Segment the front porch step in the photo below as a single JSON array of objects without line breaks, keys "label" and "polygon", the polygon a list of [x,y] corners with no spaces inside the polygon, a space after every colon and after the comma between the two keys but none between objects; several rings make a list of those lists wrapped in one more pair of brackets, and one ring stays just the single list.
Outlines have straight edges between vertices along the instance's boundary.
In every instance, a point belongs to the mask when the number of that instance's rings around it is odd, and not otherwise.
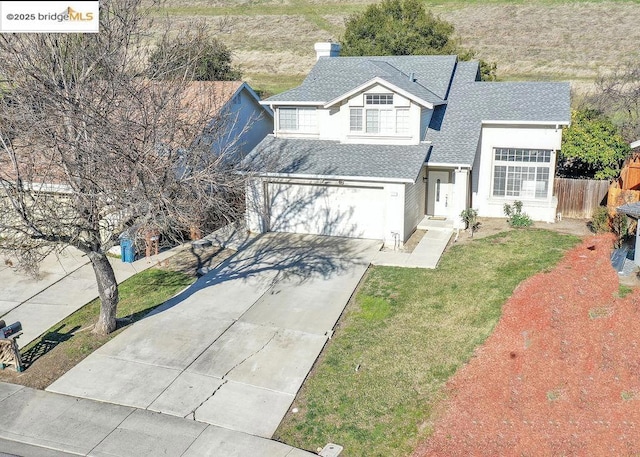
[{"label": "front porch step", "polygon": [[453,220],[444,218],[436,218],[428,216],[425,216],[419,224],[418,222],[417,229],[424,230],[432,230],[451,231],[454,229],[454,225]]}]

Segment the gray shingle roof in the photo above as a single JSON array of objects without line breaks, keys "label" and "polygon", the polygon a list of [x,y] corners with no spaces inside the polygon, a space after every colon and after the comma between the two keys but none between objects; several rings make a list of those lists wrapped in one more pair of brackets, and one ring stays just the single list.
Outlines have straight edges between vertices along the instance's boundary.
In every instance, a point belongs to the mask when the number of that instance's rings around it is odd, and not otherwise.
[{"label": "gray shingle roof", "polygon": [[[565,124],[570,122],[570,87],[568,83],[532,82],[478,82],[478,62],[457,62],[455,56],[379,56],[375,57],[345,57],[321,58],[299,87],[267,99],[266,102],[285,102],[289,101],[327,103],[378,77],[436,106],[426,137],[433,147],[429,150],[426,145],[412,146],[359,145],[317,140],[287,140],[268,137],[253,152],[254,158],[263,157],[263,152],[277,154],[288,163],[269,167],[271,172],[286,173],[288,169],[295,170],[288,173],[386,178],[415,179],[419,170],[418,157],[424,152],[429,163],[472,166],[477,152],[483,122],[530,122]],[[411,73],[416,78],[414,83],[410,78]]]},{"label": "gray shingle roof", "polygon": [[[379,77],[403,89],[417,97],[434,104],[440,104],[446,99],[456,61],[456,56],[377,56],[375,57],[326,57],[320,58],[302,84],[296,88],[271,97],[265,100],[266,103],[288,101],[327,103],[373,79]],[[410,80],[410,75],[414,76],[415,82]]]},{"label": "gray shingle roof", "polygon": [[627,203],[623,205],[616,208],[617,212],[633,217],[637,219],[640,218],[640,202],[635,202],[633,203]]},{"label": "gray shingle roof", "polygon": [[244,164],[246,169],[263,173],[283,175],[304,175],[373,178],[384,180],[415,182],[426,159],[430,146],[425,144],[410,146],[363,144],[344,144],[337,141],[277,138],[269,134],[245,159]]},{"label": "gray shingle roof", "polygon": [[432,164],[451,164],[472,165],[476,154],[481,130],[482,122],[492,121],[515,122],[532,122],[566,124],[570,121],[570,83],[542,82],[478,82],[458,81],[459,77],[469,73],[468,63],[460,63],[457,73],[446,108],[440,106],[434,114],[426,139],[434,145],[428,161]]}]

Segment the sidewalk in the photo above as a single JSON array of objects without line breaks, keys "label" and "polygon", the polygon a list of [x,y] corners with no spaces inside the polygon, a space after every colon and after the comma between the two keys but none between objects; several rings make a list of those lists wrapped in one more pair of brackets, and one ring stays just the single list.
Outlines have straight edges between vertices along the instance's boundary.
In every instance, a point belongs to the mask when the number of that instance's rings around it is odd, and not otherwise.
[{"label": "sidewalk", "polygon": [[435,269],[439,261],[453,234],[453,230],[448,228],[429,228],[418,244],[411,253],[400,252],[396,251],[379,251],[373,259],[371,264],[381,266],[392,266],[414,268],[422,268]]},{"label": "sidewalk", "polygon": [[25,455],[52,456],[76,455],[106,457],[154,456],[158,455],[192,457],[222,456],[253,457],[258,452],[261,457],[310,457],[315,455],[281,443],[195,421],[129,407],[110,404],[37,390],[0,382],[0,409],[4,412],[0,417],[0,445],[4,439],[10,442],[8,451]]},{"label": "sidewalk", "polygon": [[[19,340],[20,347],[24,347],[57,323],[94,299],[98,297],[95,275],[87,257],[76,249],[68,248],[59,256],[52,255],[46,258],[41,266],[41,278],[38,280],[17,272],[5,264],[0,269],[0,314],[0,318],[9,324],[20,320],[23,327],[23,333]],[[148,258],[143,258],[132,263],[125,263],[116,258],[110,259],[119,283],[142,271],[151,267],[173,255],[180,246]]]}]

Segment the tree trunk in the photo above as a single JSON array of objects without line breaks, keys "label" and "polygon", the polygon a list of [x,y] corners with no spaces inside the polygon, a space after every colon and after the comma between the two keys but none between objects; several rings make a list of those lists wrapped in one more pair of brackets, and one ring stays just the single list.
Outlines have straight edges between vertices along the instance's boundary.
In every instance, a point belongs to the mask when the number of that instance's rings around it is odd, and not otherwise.
[{"label": "tree trunk", "polygon": [[118,288],[114,271],[106,255],[92,251],[89,256],[95,273],[101,305],[100,315],[93,332],[102,335],[110,333],[116,329],[116,315],[117,305],[119,301]]}]

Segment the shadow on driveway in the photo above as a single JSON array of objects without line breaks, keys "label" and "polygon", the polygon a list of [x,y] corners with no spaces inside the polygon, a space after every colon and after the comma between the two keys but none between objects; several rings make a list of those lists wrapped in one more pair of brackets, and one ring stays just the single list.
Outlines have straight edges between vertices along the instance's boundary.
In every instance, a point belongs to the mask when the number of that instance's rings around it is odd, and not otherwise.
[{"label": "shadow on driveway", "polygon": [[[272,232],[254,237],[243,234],[237,252],[214,267],[208,268],[206,272],[197,282],[150,313],[150,316],[166,310],[184,301],[202,289],[233,280],[255,280],[263,284],[273,285],[284,280],[291,281],[297,284],[301,284],[312,278],[327,278],[348,272],[355,265],[369,265],[373,253],[379,251],[380,243],[372,240],[358,240],[351,238],[278,233]],[[235,232],[228,237],[237,237],[239,233]]]}]

